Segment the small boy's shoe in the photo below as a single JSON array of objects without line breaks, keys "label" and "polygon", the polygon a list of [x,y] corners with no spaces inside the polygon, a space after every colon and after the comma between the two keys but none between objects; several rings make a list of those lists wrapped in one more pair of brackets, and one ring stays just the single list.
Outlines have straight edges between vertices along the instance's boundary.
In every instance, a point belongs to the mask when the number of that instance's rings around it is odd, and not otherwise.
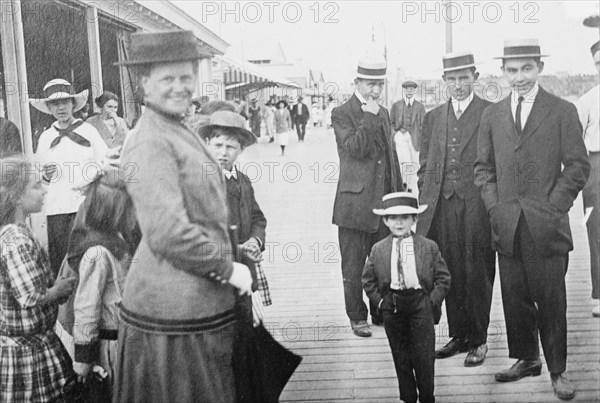
[{"label": "small boy's shoe", "polygon": [[[600,305],[596,305],[593,309],[592,312],[592,316],[595,317],[600,317]],[[598,300],[593,300],[596,301]]]},{"label": "small boy's shoe", "polygon": [[435,351],[435,358],[447,358],[452,356],[460,352],[464,352],[468,351],[468,347],[464,340],[455,337],[450,340],[445,346],[440,349]]},{"label": "small boy's shoe", "polygon": [[470,349],[464,362],[464,367],[472,367],[481,365],[484,362],[488,349],[487,345],[484,343],[477,347]]},{"label": "small boy's shoe", "polygon": [[351,320],[351,326],[355,335],[361,337],[369,337],[373,334],[372,333],[368,324],[366,320],[361,320],[355,321]]},{"label": "small boy's shoe", "polygon": [[571,400],[575,396],[575,392],[573,387],[569,380],[562,374],[557,374],[551,373],[551,380],[555,395],[560,399],[565,400]]},{"label": "small boy's shoe", "polygon": [[377,317],[375,316],[371,316],[371,320],[373,325],[378,326],[383,326],[384,322],[382,317],[381,316]]}]

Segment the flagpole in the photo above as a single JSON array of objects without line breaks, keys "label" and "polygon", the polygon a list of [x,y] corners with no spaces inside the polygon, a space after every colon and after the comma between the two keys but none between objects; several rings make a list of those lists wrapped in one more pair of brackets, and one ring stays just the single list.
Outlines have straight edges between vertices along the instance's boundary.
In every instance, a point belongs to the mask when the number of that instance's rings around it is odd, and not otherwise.
[{"label": "flagpole", "polygon": [[446,9],[446,13],[444,15],[446,16],[445,29],[446,49],[446,53],[451,53],[453,48],[452,43],[453,39],[452,38],[452,22],[453,18],[452,13],[451,0],[444,0],[445,5]]}]

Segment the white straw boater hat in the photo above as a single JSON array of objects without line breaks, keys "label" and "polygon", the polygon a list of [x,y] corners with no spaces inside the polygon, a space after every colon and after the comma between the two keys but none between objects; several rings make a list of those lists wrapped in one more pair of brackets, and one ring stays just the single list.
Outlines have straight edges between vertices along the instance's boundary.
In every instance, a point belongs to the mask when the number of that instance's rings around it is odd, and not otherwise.
[{"label": "white straw boater hat", "polygon": [[382,216],[412,214],[421,214],[427,209],[427,205],[423,205],[419,206],[418,198],[415,194],[408,192],[397,192],[384,195],[382,201],[382,209],[373,209],[374,214]]},{"label": "white straw boater hat", "polygon": [[357,74],[356,78],[367,79],[374,79],[372,80],[385,79],[386,77],[386,70],[387,68],[385,59],[382,58],[364,57],[358,61]]},{"label": "white straw boater hat", "polygon": [[495,59],[511,59],[518,58],[541,57],[546,57],[549,55],[541,54],[541,50],[538,39],[509,39],[504,41],[504,55],[500,57],[495,57]]},{"label": "white straw boater hat", "polygon": [[472,67],[475,67],[476,65],[473,54],[470,52],[460,51],[462,52],[454,52],[445,54],[442,58],[443,66],[443,72],[455,71]]},{"label": "white straw boater hat", "polygon": [[30,98],[30,102],[33,107],[46,114],[51,114],[51,113],[46,103],[52,101],[72,98],[74,103],[74,108],[73,113],[83,108],[87,102],[89,91],[85,90],[79,93],[75,93],[73,86],[66,80],[58,78],[50,81],[43,87],[44,98],[38,99]]}]

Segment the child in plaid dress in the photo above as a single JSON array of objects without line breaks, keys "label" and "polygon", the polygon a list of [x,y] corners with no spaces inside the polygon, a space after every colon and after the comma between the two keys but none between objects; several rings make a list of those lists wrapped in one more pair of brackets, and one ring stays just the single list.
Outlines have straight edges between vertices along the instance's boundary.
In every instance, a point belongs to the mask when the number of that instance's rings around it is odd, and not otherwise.
[{"label": "child in plaid dress", "polygon": [[68,296],[74,289],[74,279],[60,279],[54,282],[47,255],[25,222],[27,215],[42,211],[46,187],[41,181],[41,175],[36,173],[28,163],[17,159],[4,159],[0,165],[0,402],[43,402],[57,400],[61,395],[61,388],[72,373],[70,357],[53,329],[56,322],[59,302]]}]

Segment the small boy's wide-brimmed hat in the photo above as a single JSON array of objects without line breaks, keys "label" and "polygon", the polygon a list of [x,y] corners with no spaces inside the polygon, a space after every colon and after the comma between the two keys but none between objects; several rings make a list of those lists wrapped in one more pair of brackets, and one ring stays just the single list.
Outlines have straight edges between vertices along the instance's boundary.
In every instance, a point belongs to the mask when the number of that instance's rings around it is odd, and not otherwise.
[{"label": "small boy's wide-brimmed hat", "polygon": [[377,80],[386,78],[387,65],[385,59],[381,58],[369,57],[363,57],[358,62],[357,73],[356,77],[362,79],[368,79]]},{"label": "small boy's wide-brimmed hat", "polygon": [[58,78],[50,81],[43,87],[44,98],[35,99],[35,98],[30,99],[30,103],[33,107],[42,112],[48,114],[52,114],[47,105],[48,102],[64,99],[73,99],[74,107],[73,113],[80,110],[86,105],[88,99],[89,91],[85,90],[79,93],[75,93],[73,86],[66,80]]},{"label": "small boy's wide-brimmed hat", "polygon": [[419,205],[418,198],[415,194],[408,192],[397,192],[395,193],[391,193],[383,196],[381,209],[373,209],[374,214],[381,216],[383,216],[413,214],[421,214],[427,209],[427,205]]},{"label": "small boy's wide-brimmed hat", "polygon": [[512,59],[519,58],[542,57],[546,57],[549,55],[541,54],[541,50],[538,39],[507,39],[504,43],[504,55],[500,57],[495,57],[495,59]]},{"label": "small boy's wide-brimmed hat", "polygon": [[240,114],[229,111],[217,111],[212,114],[208,123],[200,129],[200,135],[207,140],[211,138],[215,135],[215,131],[212,129],[222,128],[226,129],[230,133],[236,135],[240,143],[244,148],[257,142],[256,136],[251,132],[245,128],[246,121]]},{"label": "small boy's wide-brimmed hat", "polygon": [[135,33],[130,36],[131,46],[130,56],[127,60],[115,63],[115,65],[132,66],[149,65],[147,64],[193,61],[211,57],[210,53],[201,51],[196,40],[195,34],[191,31],[179,30],[174,30],[176,31]]}]

